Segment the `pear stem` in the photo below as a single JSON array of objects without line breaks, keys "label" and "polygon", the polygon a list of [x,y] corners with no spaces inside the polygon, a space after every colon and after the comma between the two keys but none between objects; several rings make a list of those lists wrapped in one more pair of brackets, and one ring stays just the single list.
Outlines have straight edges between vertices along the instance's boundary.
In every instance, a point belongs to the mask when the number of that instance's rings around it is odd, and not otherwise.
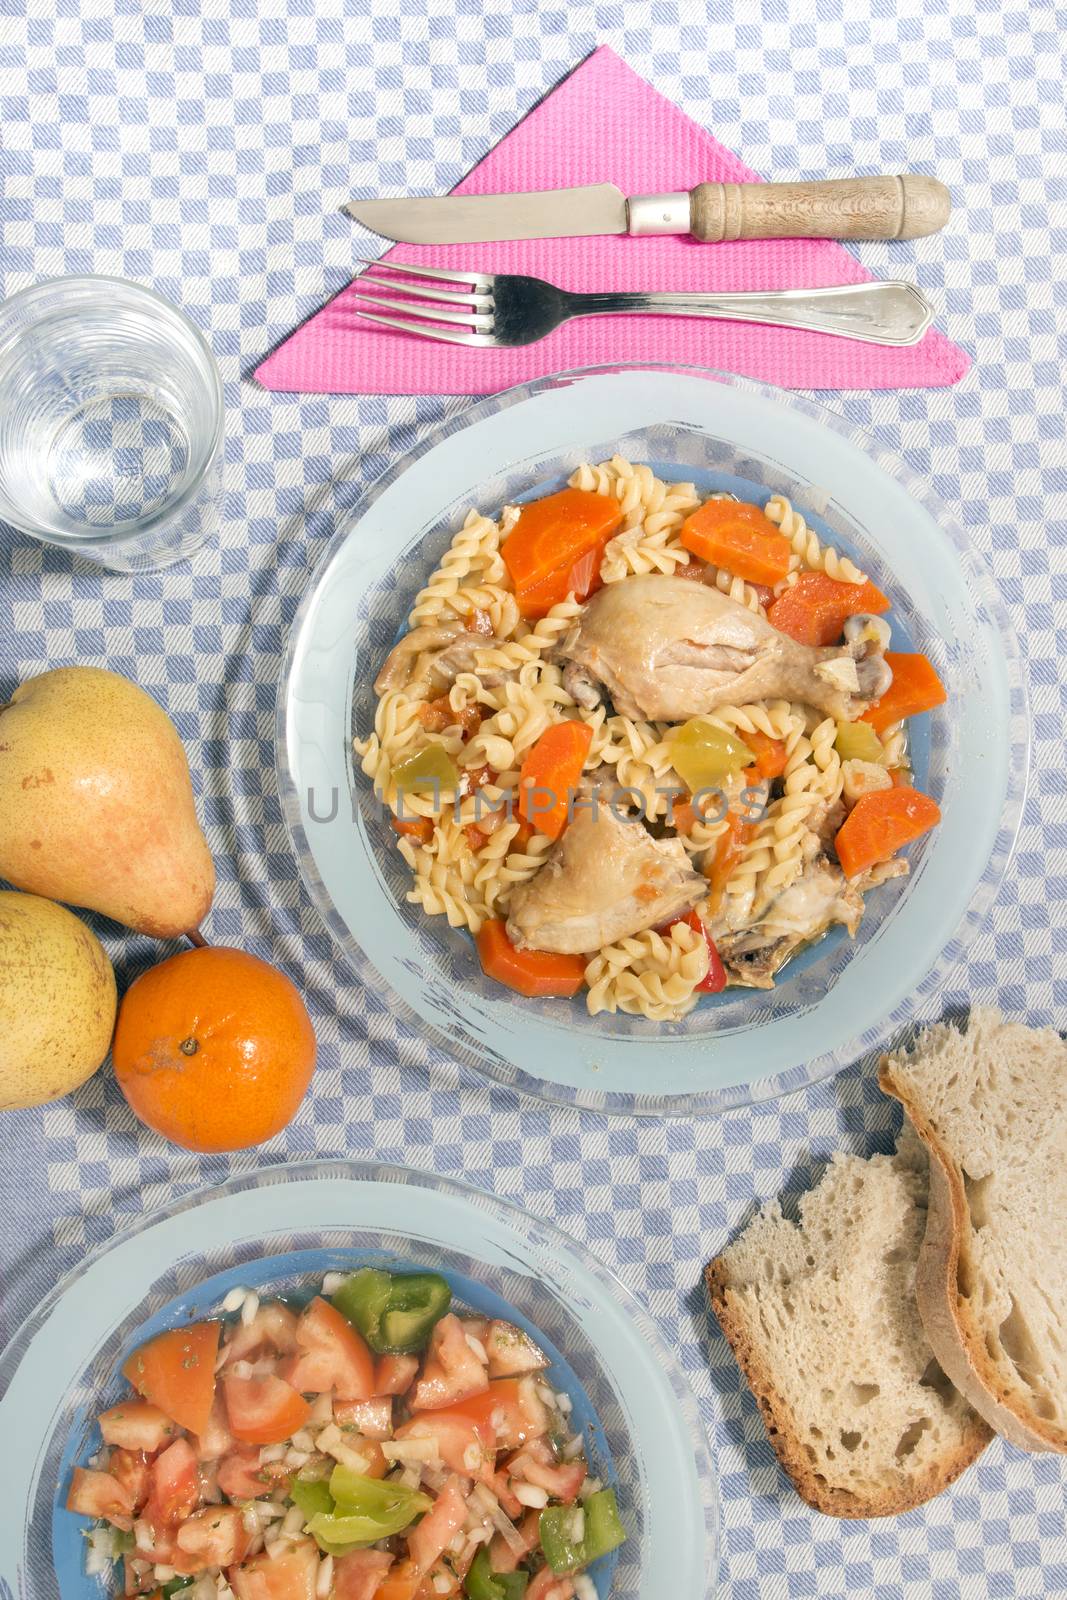
[{"label": "pear stem", "polygon": [[188,932],[184,935],[194,948],[204,948],[208,947],[208,942],[201,932],[199,927]]}]

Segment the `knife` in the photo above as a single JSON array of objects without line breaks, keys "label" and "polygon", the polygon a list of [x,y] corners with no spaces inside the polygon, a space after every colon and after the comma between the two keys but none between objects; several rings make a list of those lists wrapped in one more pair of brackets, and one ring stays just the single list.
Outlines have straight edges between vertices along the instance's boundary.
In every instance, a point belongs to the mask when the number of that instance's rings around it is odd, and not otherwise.
[{"label": "knife", "polygon": [[822,237],[842,239],[911,239],[938,231],[948,219],[952,203],[946,186],[926,175],[913,174],[789,183],[701,183],[688,192],[626,197],[612,184],[498,195],[352,200],[345,209],[357,222],[394,241],[416,244],[444,244],[614,234],[689,234],[702,242],[783,237]]}]

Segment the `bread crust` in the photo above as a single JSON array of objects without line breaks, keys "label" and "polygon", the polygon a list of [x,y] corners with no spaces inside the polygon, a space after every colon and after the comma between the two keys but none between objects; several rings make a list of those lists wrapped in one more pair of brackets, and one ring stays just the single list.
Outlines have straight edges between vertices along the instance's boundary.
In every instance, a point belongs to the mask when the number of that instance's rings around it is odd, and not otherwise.
[{"label": "bread crust", "polygon": [[897,1073],[892,1056],[881,1056],[878,1082],[883,1091],[898,1100],[930,1156],[930,1185],[926,1229],[916,1269],[916,1292],[922,1324],[936,1359],[956,1388],[995,1431],[1023,1451],[1067,1453],[1067,1432],[1035,1414],[1017,1389],[1007,1386],[987,1350],[982,1329],[959,1290],[959,1263],[972,1230],[962,1171],[952,1153],[924,1113],[905,1079]]},{"label": "bread crust", "polygon": [[887,1486],[884,1491],[862,1498],[849,1491],[831,1486],[813,1469],[804,1449],[795,1418],[775,1384],[773,1375],[752,1335],[736,1294],[732,1291],[726,1260],[720,1255],[705,1268],[705,1282],[711,1306],[755,1397],[777,1458],[802,1499],[816,1511],[839,1518],[864,1519],[895,1515],[911,1510],[938,1495],[975,1461],[993,1435],[978,1416],[969,1438],[936,1467],[900,1486]]}]

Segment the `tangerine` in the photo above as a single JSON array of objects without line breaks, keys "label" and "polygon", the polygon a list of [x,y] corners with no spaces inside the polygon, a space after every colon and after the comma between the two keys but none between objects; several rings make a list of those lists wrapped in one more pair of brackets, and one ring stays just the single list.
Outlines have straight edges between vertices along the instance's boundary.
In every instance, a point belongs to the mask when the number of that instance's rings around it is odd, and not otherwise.
[{"label": "tangerine", "polygon": [[116,1077],[130,1106],[144,1123],[176,1144],[198,1152],[230,1151],[257,1145],[281,1131],[293,1117],[310,1083],[318,1048],[313,1026],[300,992],[282,972],[261,959],[231,947],[205,946],[174,955],[137,978],[122,999],[112,1048]]}]

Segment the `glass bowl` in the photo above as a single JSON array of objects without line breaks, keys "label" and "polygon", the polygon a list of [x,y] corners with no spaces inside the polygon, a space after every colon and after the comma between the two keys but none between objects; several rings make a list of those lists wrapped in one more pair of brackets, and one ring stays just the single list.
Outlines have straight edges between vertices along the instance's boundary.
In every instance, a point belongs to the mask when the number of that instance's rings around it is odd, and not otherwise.
[{"label": "glass bowl", "polygon": [[481,1313],[515,1318],[540,1340],[553,1360],[548,1379],[569,1393],[590,1445],[591,1471],[615,1485],[628,1538],[618,1553],[590,1569],[602,1600],[658,1600],[666,1571],[680,1600],[699,1600],[713,1591],[718,1527],[714,1479],[693,1395],[648,1314],[604,1268],[560,1230],[480,1191],[412,1169],[337,1161],[280,1165],[183,1198],[112,1239],[52,1290],[0,1357],[0,1431],[19,1446],[0,1455],[0,1594],[7,1600],[99,1600],[110,1591],[84,1574],[84,1531],[89,1522],[62,1509],[72,1464],[83,1464],[99,1442],[93,1418],[122,1395],[116,1371],[129,1350],[152,1334],[214,1312],[229,1289],[240,1284],[265,1294],[311,1287],[328,1271],[402,1262],[445,1272],[458,1299]]},{"label": "glass bowl", "polygon": [[[804,399],[740,379],[697,369],[622,367],[565,374],[495,395],[435,430],[381,479],[336,534],[309,586],[291,631],[279,700],[277,753],[282,804],[304,881],[333,936],[375,1003],[431,1037],[454,1058],[537,1096],[610,1112],[694,1115],[772,1096],[824,1077],[879,1044],[911,1014],[918,993],[942,986],[983,921],[1007,866],[1021,815],[1028,761],[1026,701],[1017,645],[985,564],[947,510],[897,459],[832,413]],[[733,990],[706,998],[679,1024],[658,1024],[625,1015],[589,1017],[583,1000],[524,1000],[483,976],[472,939],[405,901],[410,877],[385,816],[352,754],[351,735],[373,727],[373,678],[420,588],[471,505],[492,511],[544,484],[562,484],[580,460],[598,461],[617,452],[668,476],[760,498],[784,492],[821,535],[858,560],[893,601],[894,644],[930,654],[948,688],[948,704],[910,723],[917,780],[942,806],[943,823],[909,851],[911,875],[872,892],[859,933],[851,944],[839,929],[786,967],[772,991]]]}]

